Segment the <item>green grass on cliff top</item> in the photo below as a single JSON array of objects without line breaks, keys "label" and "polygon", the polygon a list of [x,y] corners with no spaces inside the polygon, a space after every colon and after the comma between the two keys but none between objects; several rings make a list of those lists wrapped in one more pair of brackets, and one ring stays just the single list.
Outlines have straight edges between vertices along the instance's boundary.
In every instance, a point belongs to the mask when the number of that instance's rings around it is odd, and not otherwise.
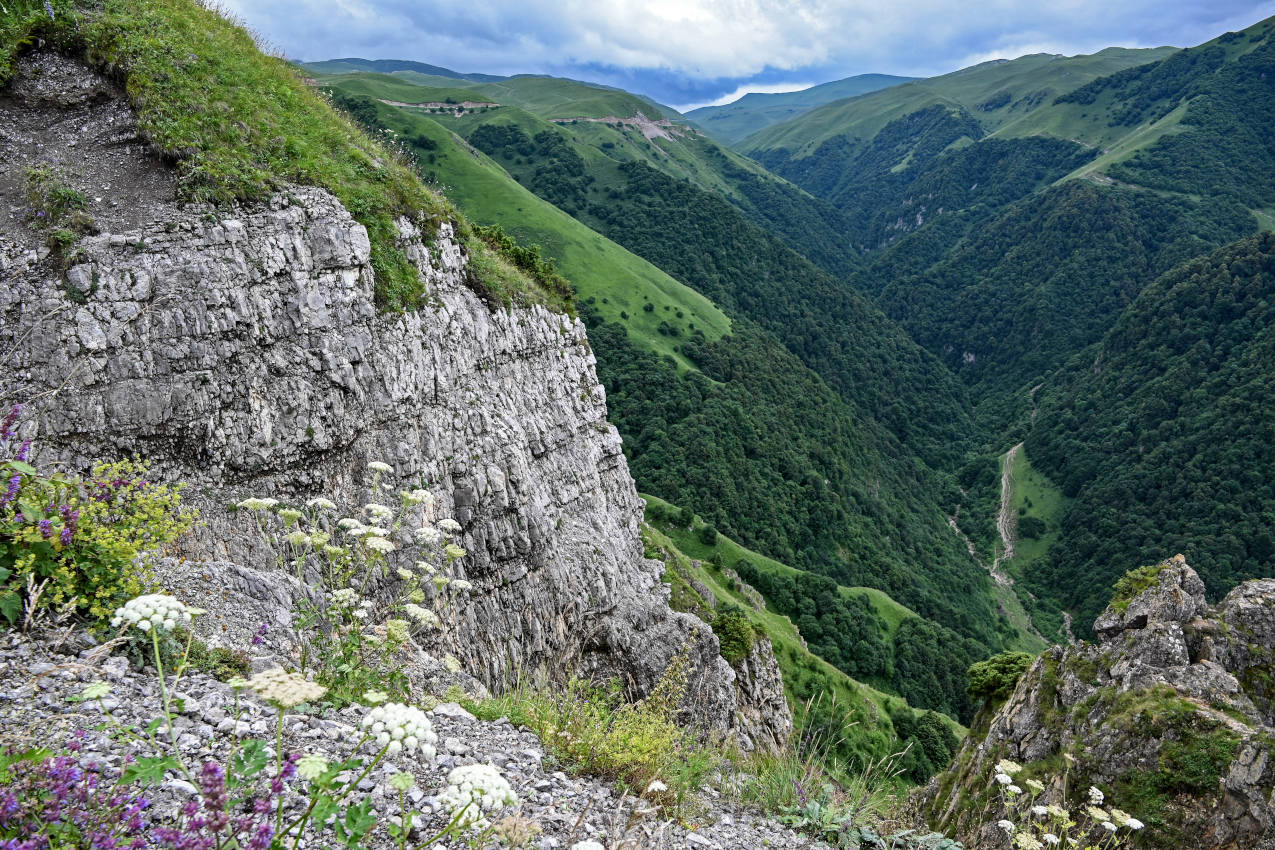
[{"label": "green grass on cliff top", "polygon": [[[244,28],[189,0],[52,0],[52,19],[41,0],[8,0],[0,9],[0,86],[13,76],[17,56],[41,39],[64,53],[80,56],[122,82],[141,129],[153,145],[175,161],[180,200],[220,204],[261,201],[290,183],[320,186],[331,191],[369,232],[378,303],[389,310],[415,307],[423,291],[418,274],[395,244],[397,216],[412,218],[429,233],[442,221],[460,217],[390,150],[333,110],[284,59],[263,54]],[[521,275],[520,299],[566,310],[570,305],[562,296]],[[473,253],[491,252],[461,219],[459,232]]]}]

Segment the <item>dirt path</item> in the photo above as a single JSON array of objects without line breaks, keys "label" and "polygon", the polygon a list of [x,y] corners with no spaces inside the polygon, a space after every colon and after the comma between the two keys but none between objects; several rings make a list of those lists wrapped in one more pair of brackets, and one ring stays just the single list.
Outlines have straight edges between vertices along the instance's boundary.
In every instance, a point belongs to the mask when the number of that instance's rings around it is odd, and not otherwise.
[{"label": "dirt path", "polygon": [[989,569],[994,581],[1003,586],[1011,586],[1014,582],[1001,568],[1002,563],[1011,560],[1014,556],[1014,533],[1016,529],[1016,514],[1013,509],[1012,500],[1012,471],[1014,460],[1024,444],[1020,442],[1006,453],[1002,474],[1001,487],[1001,503],[997,519],[997,529],[1002,542],[1001,550],[994,559]]}]

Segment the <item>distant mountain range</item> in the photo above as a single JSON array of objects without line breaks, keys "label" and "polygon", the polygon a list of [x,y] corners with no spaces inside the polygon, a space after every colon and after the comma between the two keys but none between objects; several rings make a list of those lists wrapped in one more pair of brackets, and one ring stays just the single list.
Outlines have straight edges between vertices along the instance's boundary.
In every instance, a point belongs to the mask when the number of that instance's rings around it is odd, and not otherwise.
[{"label": "distant mountain range", "polygon": [[826,83],[798,91],[782,93],[750,93],[727,105],[703,107],[686,112],[686,117],[722,143],[732,145],[771,125],[791,119],[832,101],[864,94],[910,81],[915,78],[880,74],[864,74]]}]

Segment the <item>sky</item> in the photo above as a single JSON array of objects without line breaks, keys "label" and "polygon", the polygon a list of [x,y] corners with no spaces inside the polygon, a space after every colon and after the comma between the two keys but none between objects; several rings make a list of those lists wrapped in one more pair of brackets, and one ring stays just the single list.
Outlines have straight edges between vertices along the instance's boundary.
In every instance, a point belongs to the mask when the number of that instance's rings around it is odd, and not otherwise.
[{"label": "sky", "polygon": [[1275,15],[1274,0],[820,0],[223,0],[223,7],[245,22],[267,44],[299,62],[348,57],[415,60],[466,72],[508,75],[523,73],[548,74],[622,87],[684,111],[697,106],[730,102],[748,91],[789,91],[866,72],[930,77],[989,60],[1041,52],[1074,55],[1108,47],[1190,46]]}]

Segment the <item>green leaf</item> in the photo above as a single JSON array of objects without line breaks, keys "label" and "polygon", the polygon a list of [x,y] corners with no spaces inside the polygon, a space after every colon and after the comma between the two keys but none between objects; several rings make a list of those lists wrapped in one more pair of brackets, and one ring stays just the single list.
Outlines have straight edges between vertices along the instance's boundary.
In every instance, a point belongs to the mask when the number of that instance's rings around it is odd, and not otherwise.
[{"label": "green leaf", "polygon": [[139,782],[144,785],[152,785],[159,784],[164,778],[165,771],[179,769],[178,761],[170,757],[163,757],[145,757],[137,759],[134,763],[125,766],[120,779],[121,783]]},{"label": "green leaf", "polygon": [[36,469],[28,463],[17,460],[9,460],[8,466],[17,471],[27,475],[33,476],[37,475]]},{"label": "green leaf", "polygon": [[260,774],[265,767],[268,761],[264,743],[258,739],[250,739],[239,752],[237,752],[231,762],[232,784],[237,787],[250,781]]},{"label": "green leaf", "polygon": [[21,614],[22,608],[22,603],[21,596],[15,592],[8,592],[0,596],[0,614],[11,624],[16,623]]}]

